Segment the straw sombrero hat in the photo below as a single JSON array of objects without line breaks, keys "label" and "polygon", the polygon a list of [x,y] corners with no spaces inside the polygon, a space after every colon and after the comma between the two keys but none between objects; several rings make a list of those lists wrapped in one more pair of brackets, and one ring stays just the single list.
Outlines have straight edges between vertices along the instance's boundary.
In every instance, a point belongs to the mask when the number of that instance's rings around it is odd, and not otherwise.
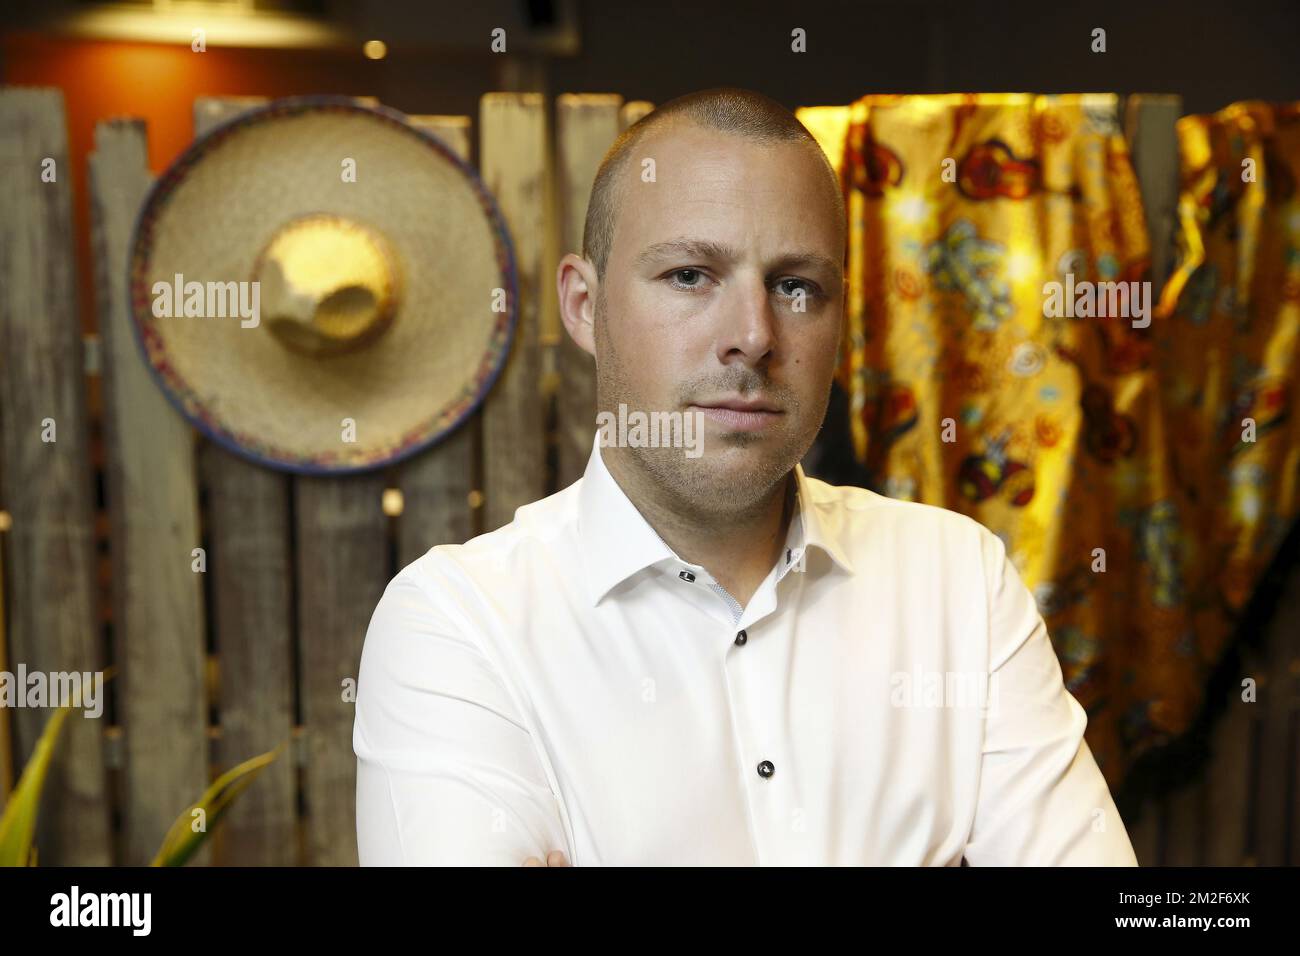
[{"label": "straw sombrero hat", "polygon": [[513,335],[517,293],[513,250],[501,213],[474,170],[433,137],[406,123],[401,114],[339,97],[305,97],[278,101],[219,126],[193,144],[154,184],[137,221],[129,262],[133,324],[146,362],[163,391],[186,418],[217,443],[265,465],[299,473],[362,471],[404,458],[439,440],[465,420],[483,399],[503,364]]}]

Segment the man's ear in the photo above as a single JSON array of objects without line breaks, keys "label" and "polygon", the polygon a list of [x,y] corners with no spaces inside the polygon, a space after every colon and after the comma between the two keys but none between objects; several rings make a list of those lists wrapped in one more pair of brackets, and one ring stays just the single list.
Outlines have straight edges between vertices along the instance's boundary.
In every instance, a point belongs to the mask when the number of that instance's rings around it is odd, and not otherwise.
[{"label": "man's ear", "polygon": [[594,312],[599,283],[594,266],[584,258],[574,253],[568,253],[559,261],[556,277],[560,317],[568,333],[576,344],[591,355],[595,356],[594,327]]}]

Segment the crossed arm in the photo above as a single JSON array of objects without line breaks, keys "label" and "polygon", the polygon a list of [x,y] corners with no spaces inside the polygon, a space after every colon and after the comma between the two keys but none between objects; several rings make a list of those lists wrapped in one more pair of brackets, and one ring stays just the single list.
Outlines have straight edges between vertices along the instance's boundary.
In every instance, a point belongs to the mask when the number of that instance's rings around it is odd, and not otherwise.
[{"label": "crossed arm", "polygon": [[1106,782],[1084,738],[1087,714],[1064,686],[1061,668],[1034,600],[996,536],[985,530],[981,536],[990,612],[990,686],[997,693],[987,716],[976,814],[964,856],[971,866],[1137,866],[1135,854]]},{"label": "crossed arm", "polygon": [[414,578],[401,574],[390,583],[372,617],[363,648],[352,743],[357,757],[357,835],[360,865],[568,865],[568,846],[557,801],[548,783],[532,739],[511,696],[488,658],[437,606]]}]

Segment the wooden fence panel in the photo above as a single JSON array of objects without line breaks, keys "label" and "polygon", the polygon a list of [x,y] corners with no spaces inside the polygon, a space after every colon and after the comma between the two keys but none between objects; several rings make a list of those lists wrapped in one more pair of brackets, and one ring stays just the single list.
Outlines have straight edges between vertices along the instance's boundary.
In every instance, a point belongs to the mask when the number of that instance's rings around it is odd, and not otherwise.
[{"label": "wooden fence panel", "polygon": [[[585,219],[591,190],[600,162],[619,134],[622,97],[615,94],[564,94],[557,99],[556,114],[559,190],[560,239],[562,252],[581,252]],[[594,358],[562,331],[557,347],[556,364],[560,379],[557,414],[558,488],[564,488],[583,476],[591,451],[596,425],[596,382]],[[556,295],[553,276],[540,289],[543,295]]]},{"label": "wooden fence panel", "polygon": [[1168,866],[1204,866],[1207,796],[1204,776],[1199,776],[1190,783],[1171,792],[1165,799],[1166,831],[1166,842],[1162,864]]},{"label": "wooden fence panel", "polygon": [[[174,818],[201,795],[209,781],[202,580],[194,568],[193,549],[200,547],[193,431],[152,381],[133,336],[126,267],[136,216],[150,184],[145,127],[140,121],[112,121],[97,124],[95,150],[90,162],[92,213],[101,338],[103,343],[108,495],[113,563],[115,648],[122,671],[119,721],[124,738],[125,864],[144,865],[152,859]],[[208,862],[210,851],[206,846],[195,862]]]},{"label": "wooden fence panel", "polygon": [[[475,533],[474,514],[482,494],[476,494],[476,464],[481,438],[481,408],[452,433],[432,448],[398,465],[397,484],[403,495],[403,510],[397,522],[397,563],[399,570],[414,561],[435,545],[446,543],[463,543]],[[470,160],[470,119],[462,116],[409,116],[411,124],[434,135],[463,160]]]},{"label": "wooden fence panel", "polygon": [[[11,725],[10,716],[13,711],[9,708],[0,708],[0,806],[5,805],[16,782],[16,773],[13,765],[12,750],[13,731]],[[4,535],[9,530],[10,517],[7,511],[0,510],[0,671],[9,672],[8,651],[8,642],[5,624],[6,616],[4,600],[5,584],[4,557]],[[3,489],[0,485],[0,503],[5,500]],[[4,473],[3,462],[0,462],[0,477]]]},{"label": "wooden fence panel", "polygon": [[1178,147],[1175,124],[1182,111],[1182,98],[1176,95],[1138,94],[1128,97],[1125,106],[1125,122],[1134,170],[1140,185],[1142,200],[1151,246],[1151,272],[1153,301],[1157,300],[1173,265],[1174,239],[1180,183]]},{"label": "wooden fence panel", "polygon": [[353,866],[357,864],[355,807],[356,759],[351,745],[355,714],[351,695],[344,697],[343,681],[357,678],[362,647],[369,620],[391,576],[387,522],[381,506],[386,480],[381,472],[335,477],[294,476],[297,518],[299,615],[299,665],[304,732],[307,740],[304,792],[306,802],[308,858],[310,865]]},{"label": "wooden fence panel", "polygon": [[[1300,617],[1300,588],[1292,587],[1283,591],[1266,635],[1257,688],[1257,701],[1250,705],[1257,716],[1259,741],[1257,783],[1254,793],[1255,831],[1254,861],[1261,866],[1283,866],[1292,863],[1290,842],[1300,821],[1294,814],[1297,766],[1294,727],[1297,708],[1297,681],[1300,675],[1300,629],[1295,626]],[[1292,573],[1289,580],[1300,583],[1300,574]]]},{"label": "wooden fence panel", "polygon": [[1241,700],[1241,679],[1257,672],[1251,657],[1246,657],[1239,678],[1228,691],[1228,701],[1210,737],[1210,754],[1203,773],[1205,784],[1205,866],[1245,866],[1249,861],[1250,849],[1247,845],[1251,798],[1251,746],[1254,736],[1256,705]]},{"label": "wooden fence panel", "polygon": [[1139,816],[1136,820],[1126,820],[1125,824],[1140,867],[1160,865],[1160,846],[1163,815],[1163,802],[1155,798],[1150,798],[1143,803]]},{"label": "wooden fence panel", "polygon": [[[1176,97],[1131,96],[1125,104],[1126,133],[1147,219],[1161,225],[1153,233],[1153,289],[1157,290],[1169,268],[1169,255],[1172,251],[1173,210],[1179,182],[1177,148],[1171,150],[1174,119],[1182,102]],[[1140,866],[1164,865],[1172,860],[1182,863],[1190,862],[1199,851],[1199,815],[1204,804],[1204,794],[1193,788],[1190,792],[1151,798],[1144,803],[1140,819],[1128,829]],[[1197,832],[1186,832],[1187,826],[1197,826]]]},{"label": "wooden fence panel", "polygon": [[626,129],[653,110],[655,106],[654,102],[643,100],[633,100],[625,103],[621,109],[621,128]]},{"label": "wooden fence panel", "polygon": [[[292,559],[288,476],[250,463],[214,444],[206,443],[199,460],[206,479],[212,582],[213,619],[217,663],[219,740],[215,756],[218,773],[292,739],[295,722],[294,703],[295,678],[292,621]],[[291,748],[266,768],[223,819],[215,861],[222,865],[296,865],[300,860],[298,833],[296,751]]]},{"label": "wooden fence panel", "polygon": [[[208,537],[212,548],[212,600],[219,679],[219,769],[225,770],[290,738],[294,728],[294,656],[292,595],[293,565],[289,475],[246,460],[207,441],[200,456],[200,473],[207,496]],[[289,865],[299,862],[296,755],[292,749],[267,767],[226,816],[220,836],[218,862],[229,865]],[[200,97],[194,103],[194,122],[196,137],[243,112],[266,104],[264,97]]]},{"label": "wooden fence panel", "polygon": [[1286,769],[1284,777],[1270,784],[1284,788],[1288,796],[1289,843],[1287,865],[1300,867],[1300,565],[1291,567],[1285,598],[1281,601],[1273,631],[1275,638],[1281,636],[1288,645],[1281,656],[1286,683],[1287,708],[1290,731],[1288,749],[1281,762]]},{"label": "wooden fence panel", "polygon": [[[12,516],[7,555],[10,667],[24,666],[30,671],[102,671],[95,596],[92,477],[73,237],[71,175],[63,98],[59,90],[4,88],[0,90],[0,153],[5,173],[0,178],[0,412],[0,462],[4,466],[2,508]],[[73,718],[65,727],[46,782],[36,840],[40,862],[65,865],[108,865],[111,853],[101,719]],[[52,710],[23,707],[14,715],[19,761],[25,764]],[[43,441],[46,420],[52,420],[54,441]],[[54,172],[55,181],[42,181],[45,169]]]},{"label": "wooden fence panel", "polygon": [[[382,497],[389,481],[381,470],[358,475],[293,478],[296,526],[298,605],[298,663],[306,762],[303,775],[307,863],[318,866],[356,866],[357,860],[355,805],[356,759],[351,745],[355,714],[352,694],[344,695],[345,680],[355,686],[364,638],[371,616],[393,572],[390,549],[389,522],[382,509]],[[373,97],[355,97],[361,104],[376,105]]]},{"label": "wooden fence panel", "polygon": [[483,408],[484,531],[491,531],[511,522],[516,508],[543,497],[546,491],[545,418],[541,390],[541,362],[539,330],[541,296],[555,293],[542,275],[547,223],[545,193],[547,171],[545,98],[540,93],[493,93],[483,96],[480,107],[481,171],[483,180],[496,199],[512,235],[518,273],[518,322],[510,354]]}]

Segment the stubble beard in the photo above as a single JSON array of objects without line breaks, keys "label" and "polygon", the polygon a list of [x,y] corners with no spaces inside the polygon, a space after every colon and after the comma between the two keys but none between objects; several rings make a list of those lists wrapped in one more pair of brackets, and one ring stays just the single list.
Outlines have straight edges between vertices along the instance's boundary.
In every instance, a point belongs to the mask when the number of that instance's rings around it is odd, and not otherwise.
[{"label": "stubble beard", "polygon": [[[781,490],[779,486],[812,445],[816,432],[803,438],[790,423],[801,421],[799,403],[791,396],[785,396],[786,411],[777,441],[750,433],[713,434],[713,426],[699,415],[703,455],[690,459],[680,447],[627,447],[602,449],[607,461],[613,455],[634,469],[643,488],[677,516],[708,526],[738,520],[761,512]],[[597,408],[617,415],[619,404],[624,402],[630,411],[681,411],[684,416],[697,414],[680,406],[696,394],[685,390],[670,409],[650,409],[631,391],[624,361],[609,333],[603,291],[596,299],[594,336],[597,354]]]}]

